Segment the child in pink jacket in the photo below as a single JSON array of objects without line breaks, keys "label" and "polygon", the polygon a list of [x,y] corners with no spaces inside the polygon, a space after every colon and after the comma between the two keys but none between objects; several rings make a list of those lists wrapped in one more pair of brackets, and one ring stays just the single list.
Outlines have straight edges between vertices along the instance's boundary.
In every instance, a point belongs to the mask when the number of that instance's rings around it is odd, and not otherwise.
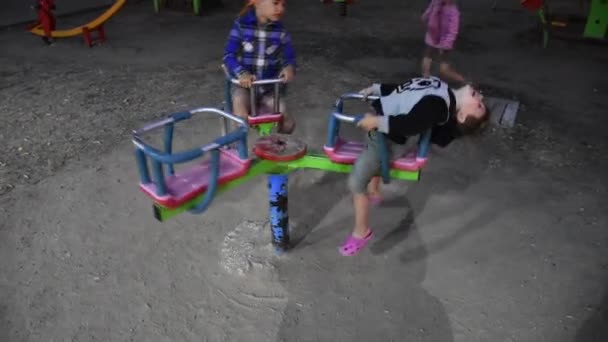
[{"label": "child in pink jacket", "polygon": [[422,21],[427,25],[427,31],[425,37],[426,50],[422,62],[422,74],[425,78],[430,76],[430,71],[433,58],[436,58],[439,62],[439,70],[442,77],[458,82],[465,83],[464,77],[452,69],[447,57],[449,51],[453,49],[454,43],[459,33],[460,17],[460,13],[456,4],[451,0],[431,0],[431,2],[425,11],[422,16]]}]

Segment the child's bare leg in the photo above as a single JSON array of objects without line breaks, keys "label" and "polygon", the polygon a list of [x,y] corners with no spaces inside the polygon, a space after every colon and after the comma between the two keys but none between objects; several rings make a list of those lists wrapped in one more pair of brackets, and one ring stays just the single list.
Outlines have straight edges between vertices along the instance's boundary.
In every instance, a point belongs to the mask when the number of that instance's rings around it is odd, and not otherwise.
[{"label": "child's bare leg", "polygon": [[250,100],[249,89],[238,87],[232,93],[232,104],[233,114],[245,119],[248,117],[250,108]]},{"label": "child's bare leg", "polygon": [[373,179],[379,171],[380,165],[380,161],[376,151],[376,145],[369,140],[368,148],[363,151],[353,166],[353,170],[349,176],[348,181],[348,186],[353,195],[353,202],[355,214],[355,221],[352,235],[356,238],[364,238],[370,233],[369,222],[369,200],[367,192],[367,187],[373,183]]},{"label": "child's bare leg", "polygon": [[[281,109],[281,111],[283,115],[283,119],[280,123],[278,129],[279,133],[290,134],[292,134],[295,129],[296,123],[295,124],[295,119],[290,115],[283,109]],[[283,99],[279,101],[283,102]]]},{"label": "child's bare leg", "polygon": [[457,82],[461,82],[461,83],[465,81],[465,78],[460,74],[454,70],[448,62],[442,61],[439,68],[441,74],[443,78],[449,79]]},{"label": "child's bare leg", "polygon": [[366,237],[369,233],[369,201],[367,195],[364,193],[359,193],[353,195],[353,200],[355,215],[355,223],[352,235],[357,238],[361,239]]},{"label": "child's bare leg", "polygon": [[[250,107],[250,100],[249,89],[244,88],[240,87],[235,87],[232,92],[232,106],[233,114],[242,118],[246,121],[249,115]],[[235,122],[231,120],[231,129],[237,129],[239,125]]]},{"label": "child's bare leg", "polygon": [[429,77],[431,73],[431,67],[432,65],[434,48],[430,47],[431,46],[426,46],[421,64],[421,68],[422,76],[425,77]]},{"label": "child's bare leg", "polygon": [[[279,125],[278,129],[279,133],[291,134],[295,129],[295,121],[286,111],[286,104],[284,99],[280,97],[279,102],[279,110],[283,115],[283,121]],[[266,95],[263,100],[263,105],[265,109],[270,111],[274,111],[274,95]]]},{"label": "child's bare leg", "polygon": [[429,77],[430,75],[430,71],[432,62],[432,58],[426,56],[424,57],[423,57],[421,65],[422,72],[422,76],[425,77]]},{"label": "child's bare leg", "polygon": [[374,196],[379,197],[380,195],[380,177],[376,176],[370,180],[367,190],[369,196]]}]

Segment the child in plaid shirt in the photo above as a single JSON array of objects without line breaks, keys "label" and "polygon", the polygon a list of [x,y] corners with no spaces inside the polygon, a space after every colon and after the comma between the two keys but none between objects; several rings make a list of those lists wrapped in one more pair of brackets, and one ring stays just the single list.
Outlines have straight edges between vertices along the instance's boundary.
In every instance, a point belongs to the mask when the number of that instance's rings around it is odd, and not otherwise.
[{"label": "child in plaid shirt", "polygon": [[[254,80],[281,78],[287,83],[294,79],[296,65],[295,54],[290,37],[280,20],[284,13],[285,7],[285,0],[249,0],[234,23],[228,38],[223,59],[225,65],[231,75],[238,78],[240,85],[233,87],[232,96],[234,114],[246,118],[250,112],[249,88]],[[279,126],[279,132],[290,134],[295,128],[295,120],[285,112],[286,107],[282,97],[279,106],[283,119]],[[258,90],[258,105],[273,109],[273,101],[272,88],[261,86]],[[281,94],[285,93],[285,85],[281,86]]]}]

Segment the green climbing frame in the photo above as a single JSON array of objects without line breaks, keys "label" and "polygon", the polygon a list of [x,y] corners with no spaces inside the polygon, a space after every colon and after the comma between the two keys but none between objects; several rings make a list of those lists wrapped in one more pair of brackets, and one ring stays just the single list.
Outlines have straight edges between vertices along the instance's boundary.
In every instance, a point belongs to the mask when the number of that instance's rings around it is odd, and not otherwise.
[{"label": "green climbing frame", "polygon": [[589,38],[601,39],[605,38],[608,30],[608,0],[592,0],[592,1],[583,36]]},{"label": "green climbing frame", "polygon": [[[192,0],[192,5],[195,15],[200,15],[201,13],[201,8],[202,0]],[[162,6],[166,1],[167,0],[153,0],[154,9],[155,13],[159,13]]]},{"label": "green climbing frame", "polygon": [[[582,38],[595,39],[605,39],[608,32],[608,0],[591,0],[590,6],[583,33],[582,34]],[[551,15],[548,6],[547,1],[544,1],[542,7],[537,12],[543,28],[543,47],[547,48],[551,32]]]}]

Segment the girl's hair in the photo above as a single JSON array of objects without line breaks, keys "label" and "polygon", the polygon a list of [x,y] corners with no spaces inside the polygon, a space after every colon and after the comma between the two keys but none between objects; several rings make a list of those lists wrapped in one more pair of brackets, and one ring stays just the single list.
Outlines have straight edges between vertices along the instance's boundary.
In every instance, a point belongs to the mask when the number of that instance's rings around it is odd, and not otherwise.
[{"label": "girl's hair", "polygon": [[239,16],[242,16],[246,14],[250,9],[251,8],[255,6],[254,0],[246,0],[245,4],[241,10],[239,14]]}]

